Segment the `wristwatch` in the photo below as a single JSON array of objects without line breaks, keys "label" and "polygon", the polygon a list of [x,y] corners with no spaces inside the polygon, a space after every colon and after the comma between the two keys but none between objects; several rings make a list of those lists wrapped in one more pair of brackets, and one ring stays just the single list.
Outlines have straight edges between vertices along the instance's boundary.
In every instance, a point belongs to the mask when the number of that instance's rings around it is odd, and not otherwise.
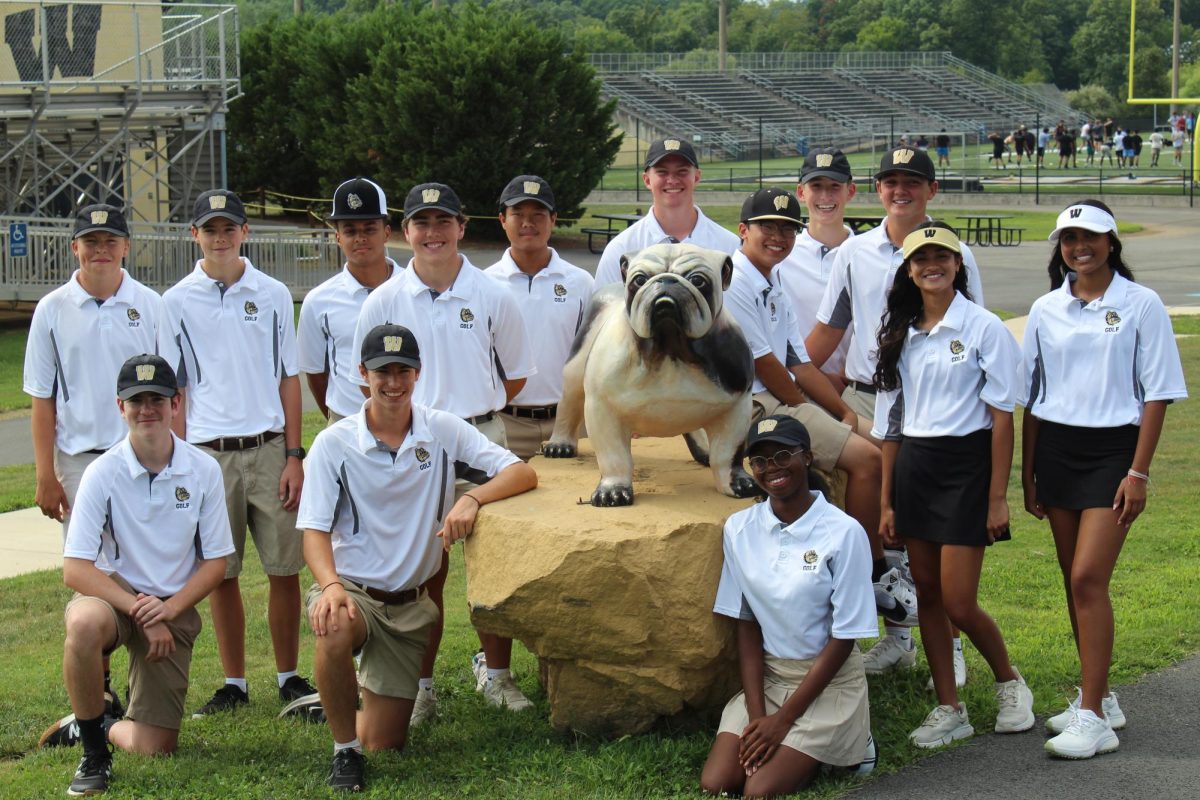
[{"label": "wristwatch", "polygon": [[285,450],[285,457],[295,457],[301,460],[305,459],[306,453],[305,448],[301,447],[289,448]]}]

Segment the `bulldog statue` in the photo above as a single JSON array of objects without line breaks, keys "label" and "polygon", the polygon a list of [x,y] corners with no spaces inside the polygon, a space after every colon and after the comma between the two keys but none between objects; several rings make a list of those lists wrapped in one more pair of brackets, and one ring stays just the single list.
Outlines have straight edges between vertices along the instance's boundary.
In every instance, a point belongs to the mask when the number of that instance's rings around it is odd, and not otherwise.
[{"label": "bulldog statue", "polygon": [[[753,362],[748,344],[731,316],[723,309],[723,291],[732,279],[732,261],[726,254],[690,245],[654,245],[620,261],[625,285],[604,287],[595,293],[565,366],[563,393],[551,439],[543,445],[543,455],[552,458],[573,457],[584,423],[597,457],[601,478],[590,500],[593,506],[621,506],[633,504],[631,440],[634,436],[667,437],[703,430],[708,438],[707,458],[718,492],[737,497],[753,496],[758,488],[741,466],[743,443],[752,415]],[[688,440],[693,453],[704,452]]]}]

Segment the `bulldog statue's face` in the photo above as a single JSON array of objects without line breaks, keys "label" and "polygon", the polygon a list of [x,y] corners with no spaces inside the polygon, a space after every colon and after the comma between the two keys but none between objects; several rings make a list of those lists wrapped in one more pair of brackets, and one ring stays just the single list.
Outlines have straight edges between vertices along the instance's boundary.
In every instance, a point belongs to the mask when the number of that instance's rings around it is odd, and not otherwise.
[{"label": "bulldog statue's face", "polygon": [[655,330],[673,327],[689,338],[696,339],[707,334],[721,311],[723,290],[728,288],[733,268],[732,261],[726,254],[691,245],[663,244],[649,247],[630,257],[622,256],[621,266],[626,288],[626,309],[634,334],[643,339],[652,338]]}]

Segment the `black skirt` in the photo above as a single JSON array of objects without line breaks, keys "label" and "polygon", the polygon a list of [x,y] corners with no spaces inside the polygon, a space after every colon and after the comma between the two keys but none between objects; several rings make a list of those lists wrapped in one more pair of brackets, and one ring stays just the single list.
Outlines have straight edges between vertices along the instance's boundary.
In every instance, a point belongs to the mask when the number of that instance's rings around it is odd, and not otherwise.
[{"label": "black skirt", "polygon": [[1038,502],[1045,507],[1079,510],[1090,508],[1111,508],[1118,487],[1131,467],[1140,429],[1135,425],[1101,428],[1077,427],[1041,420],[1035,449],[1033,470]]},{"label": "black skirt", "polygon": [[983,429],[964,436],[931,437],[927,438],[903,437],[894,467],[892,498],[897,534],[902,537],[953,545],[984,546],[988,544],[987,531],[988,494],[991,477],[991,429]]}]

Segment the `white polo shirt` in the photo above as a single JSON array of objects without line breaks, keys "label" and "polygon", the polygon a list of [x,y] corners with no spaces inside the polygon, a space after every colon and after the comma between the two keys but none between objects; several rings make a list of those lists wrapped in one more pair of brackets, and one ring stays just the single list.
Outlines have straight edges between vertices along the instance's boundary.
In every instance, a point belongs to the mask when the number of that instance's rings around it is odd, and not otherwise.
[{"label": "white polo shirt", "polygon": [[[392,323],[408,327],[417,338],[422,362],[421,376],[414,391],[413,402],[468,418],[500,410],[506,403],[503,379],[527,378],[535,373],[533,356],[519,307],[501,283],[481,273],[465,256],[453,286],[437,295],[419,278],[411,260],[401,273],[369,295],[361,310],[355,333],[353,352],[359,353],[366,334],[379,324]],[[358,385],[366,385],[360,376],[356,375]]]},{"label": "white polo shirt", "polygon": [[499,261],[483,271],[507,287],[518,305],[527,331],[538,333],[529,337],[536,372],[511,402],[516,406],[546,406],[558,403],[562,398],[563,368],[569,357],[571,345],[580,326],[594,287],[594,279],[586,271],[563,260],[552,247],[549,265],[530,276],[521,271],[512,258],[510,247]]},{"label": "white polo shirt", "polygon": [[[363,304],[372,290],[359,282],[345,265],[342,271],[310,291],[302,302],[297,331],[299,370],[311,374],[329,374],[325,400],[326,406],[343,417],[357,412],[365,399],[356,380],[360,361],[359,354],[353,350],[355,328]],[[401,268],[388,257],[389,281]]]},{"label": "white polo shirt", "polygon": [[964,436],[979,430],[993,428],[990,407],[1012,413],[1018,398],[1019,348],[1014,338],[997,316],[956,293],[943,319],[927,332],[909,326],[898,365],[900,387],[877,395],[872,436],[880,440],[896,441],[905,436],[920,437]]},{"label": "white polo shirt", "polygon": [[[779,285],[779,266],[772,270],[772,280],[768,281],[740,249],[732,256],[734,268],[729,288],[724,295],[724,306],[732,313],[748,343],[754,360],[771,353],[785,368],[810,361],[790,304]],[[753,388],[754,393],[765,391],[766,387],[756,375]]]},{"label": "white polo shirt", "polygon": [[[812,237],[806,227],[798,236],[792,251],[779,266],[779,282],[784,293],[790,302],[802,337],[807,337],[817,322],[817,312],[826,288],[839,247],[829,247]],[[851,336],[847,333],[821,368],[823,372],[837,375],[843,371]],[[846,226],[847,233],[853,236],[853,232]]]},{"label": "white polo shirt", "polygon": [[187,385],[187,437],[189,442],[206,442],[220,437],[253,436],[269,431],[283,432],[284,412],[278,389],[283,378],[299,374],[292,296],[285,285],[255,268],[247,258],[242,259],[246,270],[238,281],[222,291],[219,283],[204,272],[201,258],[192,272],[163,295],[182,357]]},{"label": "white polo shirt", "polygon": [[[623,255],[634,253],[652,245],[671,242],[672,238],[662,228],[652,210],[643,217],[620,233],[608,243],[599,261],[595,275],[595,282],[597,287],[623,282],[621,277],[620,260]],[[697,221],[691,233],[679,243],[690,244],[731,254],[741,247],[741,238],[705,216],[700,208],[696,205]]]},{"label": "white polo shirt", "polygon": [[107,449],[121,441],[129,432],[116,406],[117,373],[128,358],[145,353],[157,353],[177,370],[179,357],[162,298],[121,269],[121,281],[115,294],[98,305],[79,283],[78,269],[67,283],[45,296],[35,308],[28,336],[24,362],[23,389],[30,396],[43,399],[54,398],[56,410],[56,448],[68,454]]},{"label": "white polo shirt", "polygon": [[418,587],[440,568],[442,545],[436,534],[455,501],[454,461],[462,461],[492,477],[519,459],[456,416],[413,403],[412,428],[394,455],[367,427],[365,412],[357,413],[318,433],[306,463],[304,485],[296,527],[331,533],[337,575],[383,591],[398,591]]},{"label": "white polo shirt", "polygon": [[1170,319],[1158,295],[1150,289],[1116,274],[1103,296],[1087,303],[1074,297],[1071,280],[1034,301],[1025,329],[1023,368],[1025,407],[1039,419],[1081,427],[1113,427],[1140,423],[1145,401],[1186,399],[1187,389]]},{"label": "white polo shirt", "polygon": [[89,465],[82,476],[64,548],[65,557],[92,561],[106,574],[118,573],[137,591],[164,598],[176,594],[196,572],[200,561],[224,557],[234,552],[221,469],[212,456],[172,435],[175,447],[169,465],[153,477],[138,460],[127,438]]},{"label": "white polo shirt", "polygon": [[764,650],[773,656],[795,660],[815,658],[831,639],[856,640],[879,635],[871,579],[872,565],[868,538],[862,526],[828,501],[818,492],[812,492],[813,504],[802,517],[786,527],[772,512],[769,500],[732,514],[725,523],[723,539],[724,561],[713,612],[732,618],[757,621],[762,631]]},{"label": "white polo shirt", "polygon": [[[873,382],[876,363],[877,335],[886,306],[886,299],[898,268],[903,262],[902,252],[887,238],[886,221],[865,234],[851,238],[838,248],[832,271],[817,313],[817,320],[839,330],[851,329],[852,337],[847,354],[845,373],[848,379],[865,383]],[[979,270],[970,248],[962,243],[962,259],[967,270],[968,288],[976,304],[983,305],[983,289]]]}]

